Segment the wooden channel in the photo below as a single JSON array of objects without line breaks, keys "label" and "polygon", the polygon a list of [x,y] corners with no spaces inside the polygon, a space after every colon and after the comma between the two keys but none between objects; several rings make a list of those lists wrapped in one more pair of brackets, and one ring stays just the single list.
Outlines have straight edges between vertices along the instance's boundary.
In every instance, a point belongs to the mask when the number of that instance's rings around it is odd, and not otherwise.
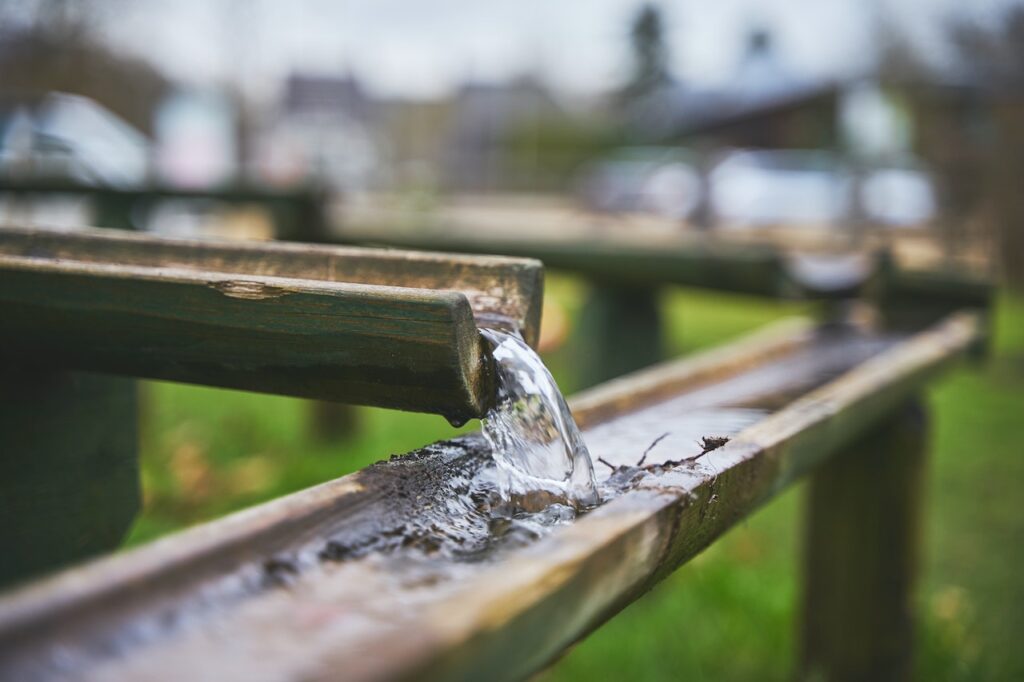
[{"label": "wooden channel", "polygon": [[482,414],[492,394],[478,324],[520,328],[529,342],[537,341],[543,286],[541,264],[531,260],[278,243],[248,243],[175,240],[97,230],[72,233],[3,229],[0,233],[0,333],[10,361],[20,365],[82,369],[444,414],[457,422]]},{"label": "wooden channel", "polygon": [[[976,315],[958,314],[923,332],[901,340],[809,331],[805,324],[782,329],[593,390],[573,403],[593,449],[613,451],[616,478],[627,480],[617,497],[587,514],[536,539],[459,558],[466,546],[447,543],[438,530],[456,521],[468,540],[488,535],[487,520],[456,504],[466,480],[487,461],[475,436],[442,443],[111,558],[73,569],[0,598],[0,678],[49,679],[521,679],[540,669],[767,500],[915,395],[933,374],[963,352],[981,333]],[[730,442],[697,460],[642,469],[630,465],[657,430],[681,429],[687,419],[704,425],[698,408],[770,407],[782,395],[788,404],[735,435]],[[658,456],[668,462],[686,454],[678,444]]]},{"label": "wooden channel", "polygon": [[700,234],[639,235],[606,233],[517,237],[434,227],[412,230],[376,224],[362,227],[343,226],[324,236],[343,243],[392,246],[410,249],[436,249],[453,252],[496,253],[541,260],[546,267],[576,273],[596,282],[618,286],[655,288],[676,285],[766,297],[816,299],[863,297],[873,300],[902,329],[918,329],[960,309],[988,310],[994,295],[993,282],[966,273],[946,270],[918,271],[899,267],[888,252],[877,248],[843,251],[801,251],[767,243],[745,242],[720,235]]},{"label": "wooden channel", "polygon": [[368,229],[345,228],[331,233],[331,238],[344,243],[383,245],[412,249],[434,249],[456,252],[495,253],[540,259],[547,267],[573,272],[592,279],[619,284],[648,286],[681,285],[768,296],[784,296],[794,291],[787,274],[786,261],[777,248],[754,244],[733,244],[715,239],[675,236],[663,239],[640,238],[630,235],[595,235],[584,239],[574,235],[567,237],[523,238],[444,230],[403,230],[381,225]]}]

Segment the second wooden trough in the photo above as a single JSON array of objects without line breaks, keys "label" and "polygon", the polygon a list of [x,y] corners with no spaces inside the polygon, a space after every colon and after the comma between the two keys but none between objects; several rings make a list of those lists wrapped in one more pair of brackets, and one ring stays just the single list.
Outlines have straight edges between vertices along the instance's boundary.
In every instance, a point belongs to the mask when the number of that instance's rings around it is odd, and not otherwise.
[{"label": "second wooden trough", "polygon": [[[884,337],[849,328],[818,330],[805,323],[786,324],[724,348],[612,381],[576,399],[572,405],[592,450],[613,467],[600,472],[610,501],[579,518],[524,527],[494,514],[472,495],[470,480],[489,462],[476,436],[439,444],[114,557],[104,559],[31,585],[0,599],[0,677],[14,679],[180,680],[185,679],[306,680],[333,679],[520,679],[536,672],[794,480],[889,421],[921,391],[927,379],[977,340],[980,330],[975,316],[961,313],[909,338]],[[700,435],[732,435],[729,443],[702,456],[694,441]],[[654,444],[645,465],[639,455]]]}]

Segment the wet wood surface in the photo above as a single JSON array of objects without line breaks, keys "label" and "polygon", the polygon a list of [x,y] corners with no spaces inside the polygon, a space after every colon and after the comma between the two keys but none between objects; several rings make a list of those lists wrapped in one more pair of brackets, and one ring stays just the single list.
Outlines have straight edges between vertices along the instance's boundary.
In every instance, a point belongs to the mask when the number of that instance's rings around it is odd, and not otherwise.
[{"label": "wet wood surface", "polygon": [[457,422],[480,415],[492,396],[478,325],[519,326],[529,342],[536,342],[542,299],[542,272],[538,262],[520,259],[458,256],[275,243],[252,244],[181,241],[97,231],[63,234],[24,230],[0,230],[0,337],[11,356],[23,365],[90,370],[444,414]]},{"label": "wet wood surface", "polygon": [[[414,560],[400,551],[359,552],[372,538],[424,541],[438,524],[452,522],[450,481],[462,481],[482,459],[473,437],[429,448],[55,577],[0,599],[0,672],[21,678],[172,679],[521,679],[537,671],[787,485],[879,424],[979,335],[976,317],[961,315],[884,350],[747,429],[700,460],[642,478],[628,492],[531,544],[484,561]],[[742,343],[599,388],[574,403],[587,431],[618,428],[688,391],[709,391],[722,382],[738,381],[790,351],[814,354],[818,342],[799,326],[753,344]],[[408,532],[410,520],[418,524],[419,534]],[[731,402],[746,403],[735,390]]]}]

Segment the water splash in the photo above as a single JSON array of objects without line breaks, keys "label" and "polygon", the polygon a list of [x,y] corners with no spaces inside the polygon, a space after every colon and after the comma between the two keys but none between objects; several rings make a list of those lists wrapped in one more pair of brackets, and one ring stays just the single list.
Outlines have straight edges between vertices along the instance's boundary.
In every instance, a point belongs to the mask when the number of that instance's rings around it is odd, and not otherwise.
[{"label": "water splash", "polygon": [[496,375],[497,395],[495,406],[483,418],[483,432],[492,450],[496,465],[496,484],[503,498],[528,511],[537,511],[553,504],[567,504],[577,511],[597,505],[600,501],[591,457],[565,400],[551,375],[539,357],[518,334],[483,328],[482,333],[491,345]]}]

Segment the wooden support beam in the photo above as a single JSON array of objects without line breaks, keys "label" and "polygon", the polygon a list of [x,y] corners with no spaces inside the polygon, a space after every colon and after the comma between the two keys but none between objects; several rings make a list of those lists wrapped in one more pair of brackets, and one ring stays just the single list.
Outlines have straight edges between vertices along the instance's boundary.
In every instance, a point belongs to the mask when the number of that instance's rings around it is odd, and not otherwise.
[{"label": "wooden support beam", "polygon": [[599,280],[592,282],[577,325],[573,332],[576,349],[574,367],[579,373],[578,384],[583,387],[590,387],[657,363],[664,359],[659,293],[657,287],[619,286]]},{"label": "wooden support beam", "polygon": [[825,380],[851,363],[856,367],[761,421],[698,460],[636,475],[621,496],[528,545],[458,561],[465,544],[448,545],[439,530],[456,521],[464,539],[490,542],[489,517],[462,503],[467,479],[487,463],[474,436],[437,445],[115,557],[85,566],[0,599],[0,675],[23,678],[92,677],[107,679],[324,679],[343,675],[349,679],[522,679],[537,671],[786,486],[867,433],[918,392],[935,371],[960,354],[980,333],[975,317],[962,314],[856,364],[865,349],[856,338],[777,339],[767,354],[762,344],[744,344],[694,360],[686,360],[596,389],[576,405],[592,446],[613,449],[620,462],[635,462],[652,429],[678,428],[695,405],[771,404],[751,397],[779,390],[778,384]]},{"label": "wooden support beam", "polygon": [[[879,275],[870,290],[871,298],[876,301],[888,327],[900,330],[920,329],[945,317],[957,310],[972,309],[987,315],[992,307],[996,292],[996,288],[991,281],[966,273],[948,270],[918,271],[899,268],[889,257],[882,259]],[[981,338],[977,350],[982,352],[987,339]]]},{"label": "wooden support beam", "polygon": [[136,427],[136,382],[129,379],[76,372],[42,371],[24,367],[0,366],[0,536],[0,587],[118,547],[140,506]]},{"label": "wooden support beam", "polygon": [[828,682],[871,680],[899,682],[912,679],[913,647],[913,592],[918,564],[924,471],[926,458],[926,419],[922,403],[913,399],[894,410],[891,415],[816,470],[811,477],[808,493],[802,636],[801,679]]},{"label": "wooden support beam", "polygon": [[542,273],[538,263],[516,259],[452,257],[441,255],[279,244],[209,244],[94,232],[68,235],[30,231],[0,231],[0,336],[10,357],[28,365],[91,370],[442,414],[457,422],[481,415],[493,395],[478,324],[522,326],[528,340],[536,340],[541,303]]}]

